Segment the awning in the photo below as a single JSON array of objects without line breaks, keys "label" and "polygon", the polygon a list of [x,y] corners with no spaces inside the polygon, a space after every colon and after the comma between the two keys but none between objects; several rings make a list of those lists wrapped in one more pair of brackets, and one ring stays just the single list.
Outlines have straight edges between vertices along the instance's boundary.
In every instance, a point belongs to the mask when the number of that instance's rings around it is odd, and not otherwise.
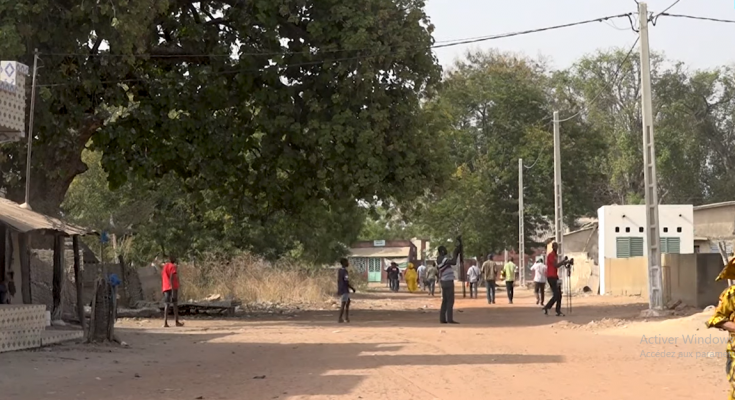
[{"label": "awning", "polygon": [[372,247],[368,248],[350,248],[350,257],[385,258],[407,258],[409,255],[410,247],[379,247],[377,248]]},{"label": "awning", "polygon": [[90,230],[73,225],[65,223],[58,219],[44,215],[28,209],[22,208],[19,204],[4,198],[0,198],[0,221],[6,224],[15,230],[24,233],[35,231],[56,231],[70,236],[79,235],[83,235],[93,232]]}]

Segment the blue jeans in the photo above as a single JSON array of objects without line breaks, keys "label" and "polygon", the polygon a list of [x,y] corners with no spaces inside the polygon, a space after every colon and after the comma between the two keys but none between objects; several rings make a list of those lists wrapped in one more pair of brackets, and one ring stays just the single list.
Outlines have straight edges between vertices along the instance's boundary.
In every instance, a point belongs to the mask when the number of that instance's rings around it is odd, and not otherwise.
[{"label": "blue jeans", "polygon": [[489,281],[486,281],[486,292],[488,304],[495,303],[496,282],[493,280]]}]

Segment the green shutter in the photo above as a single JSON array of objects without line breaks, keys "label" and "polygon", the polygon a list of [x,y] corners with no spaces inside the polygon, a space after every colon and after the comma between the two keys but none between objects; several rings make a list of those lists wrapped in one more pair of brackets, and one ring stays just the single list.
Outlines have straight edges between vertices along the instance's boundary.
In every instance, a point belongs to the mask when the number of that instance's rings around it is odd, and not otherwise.
[{"label": "green shutter", "polygon": [[630,258],[630,238],[624,237],[616,237],[616,258]]},{"label": "green shutter", "polygon": [[668,237],[664,238],[661,238],[661,253],[671,253],[676,254],[680,253],[680,238],[676,237]]},{"label": "green shutter", "polygon": [[631,237],[630,239],[629,237],[630,243],[630,257],[642,257],[644,254],[643,238],[639,237]]},{"label": "green shutter", "polygon": [[660,237],[660,253],[669,253],[667,243],[668,245],[668,238],[662,237]]}]

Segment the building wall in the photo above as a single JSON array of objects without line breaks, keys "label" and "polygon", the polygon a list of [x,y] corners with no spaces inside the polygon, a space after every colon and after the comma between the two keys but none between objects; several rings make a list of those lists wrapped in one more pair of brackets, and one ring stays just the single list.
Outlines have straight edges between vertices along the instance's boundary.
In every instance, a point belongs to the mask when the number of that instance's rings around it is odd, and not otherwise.
[{"label": "building wall", "polygon": [[693,213],[695,220],[695,225],[694,227],[696,236],[708,238],[732,238],[735,230],[735,204],[728,204],[728,205],[709,207],[705,206],[699,207]]},{"label": "building wall", "polygon": [[[644,204],[643,205],[604,206],[598,209],[599,232],[598,236],[599,260],[601,283],[601,288],[606,288],[608,275],[605,271],[607,267],[607,260],[616,258],[617,238],[622,237],[639,237],[643,239],[644,257],[648,244],[645,230],[646,222],[646,214]],[[680,254],[694,254],[694,213],[692,205],[659,205],[659,237],[680,237]],[[600,293],[607,293],[602,289]],[[682,232],[677,232],[680,227]]]},{"label": "building wall", "polygon": [[[719,295],[727,288],[727,281],[716,282],[715,279],[722,269],[722,261],[718,254],[666,254],[662,256],[664,301],[680,300],[688,305],[700,308],[718,304]],[[646,257],[636,257],[624,259],[607,259],[605,293],[615,295],[638,295],[648,300],[648,266]]]},{"label": "building wall", "polygon": [[634,257],[632,258],[619,259],[613,258],[605,260],[606,264],[604,282],[605,282],[604,291],[602,288],[600,293],[624,296],[637,295],[648,298],[647,257]]}]

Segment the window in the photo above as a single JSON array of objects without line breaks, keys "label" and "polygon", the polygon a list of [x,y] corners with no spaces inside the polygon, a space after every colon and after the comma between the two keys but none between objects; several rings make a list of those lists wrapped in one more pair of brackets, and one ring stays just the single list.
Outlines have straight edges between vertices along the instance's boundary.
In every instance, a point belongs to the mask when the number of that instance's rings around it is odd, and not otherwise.
[{"label": "window", "polygon": [[639,227],[639,233],[643,233],[644,232],[644,228],[643,227]]},{"label": "window", "polygon": [[616,240],[616,258],[643,257],[643,237],[617,237]]},{"label": "window", "polygon": [[682,227],[677,227],[677,233],[682,233]]},{"label": "window", "polygon": [[630,227],[626,227],[625,229],[626,233],[630,233]]},{"label": "window", "polygon": [[661,253],[672,253],[676,254],[680,253],[680,238],[676,237],[660,237],[660,245]]},{"label": "window", "polygon": [[616,233],[619,233],[620,231],[620,227],[616,227],[615,230]]},{"label": "window", "polygon": [[668,227],[664,227],[663,230],[664,233],[668,233]]}]

